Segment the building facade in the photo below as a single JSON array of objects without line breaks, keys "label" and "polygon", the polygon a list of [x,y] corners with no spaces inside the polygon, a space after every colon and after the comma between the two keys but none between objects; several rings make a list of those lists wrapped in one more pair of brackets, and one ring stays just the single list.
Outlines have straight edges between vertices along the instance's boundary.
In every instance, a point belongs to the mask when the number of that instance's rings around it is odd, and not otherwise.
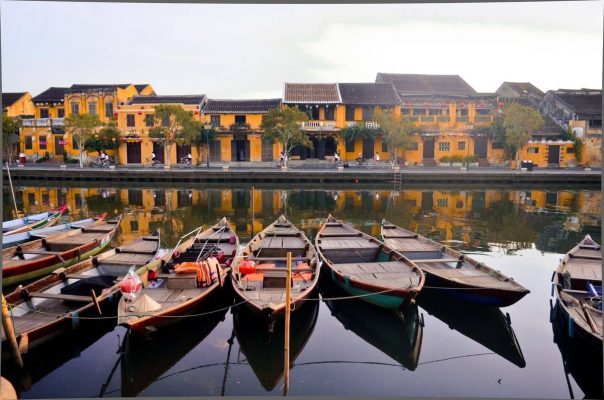
[{"label": "building facade", "polygon": [[28,92],[14,92],[12,93],[2,93],[1,99],[2,101],[2,114],[11,117],[23,117],[25,118],[33,116],[34,108],[32,101],[32,95]]}]

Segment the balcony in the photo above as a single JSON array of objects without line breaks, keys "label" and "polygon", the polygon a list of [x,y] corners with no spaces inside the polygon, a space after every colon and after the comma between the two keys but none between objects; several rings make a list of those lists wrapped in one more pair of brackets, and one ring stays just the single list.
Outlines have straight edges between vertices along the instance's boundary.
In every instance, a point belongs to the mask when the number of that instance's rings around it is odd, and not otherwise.
[{"label": "balcony", "polygon": [[[379,129],[379,125],[377,122],[373,121],[365,121],[364,124],[365,128],[372,129]],[[346,127],[352,127],[357,126],[360,124],[356,121],[347,121],[346,123]]]},{"label": "balcony", "polygon": [[307,121],[302,123],[302,128],[306,130],[311,130],[315,131],[322,130],[334,130],[335,128],[335,121],[328,121],[310,120],[312,121]]},{"label": "balcony", "polygon": [[250,125],[247,123],[234,123],[229,126],[230,130],[235,131],[245,130],[249,130],[250,129]]},{"label": "balcony", "polygon": [[51,121],[51,125],[54,126],[63,126],[64,124],[64,118],[52,118]]}]

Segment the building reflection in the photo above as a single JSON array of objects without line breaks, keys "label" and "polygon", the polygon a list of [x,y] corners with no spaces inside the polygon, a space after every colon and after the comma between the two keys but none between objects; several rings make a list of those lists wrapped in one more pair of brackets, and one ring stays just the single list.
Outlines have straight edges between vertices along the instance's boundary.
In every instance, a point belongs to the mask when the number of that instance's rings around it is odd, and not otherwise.
[{"label": "building reflection", "polygon": [[[597,191],[543,190],[515,191],[493,190],[406,190],[398,191],[376,190],[283,190],[268,188],[191,189],[109,188],[56,188],[26,187],[16,190],[18,207],[29,213],[41,212],[65,203],[70,206],[69,220],[81,219],[107,211],[111,215],[124,214],[119,241],[127,241],[161,227],[163,246],[168,247],[174,245],[182,235],[202,225],[211,225],[224,215],[230,220],[243,241],[252,237],[283,213],[313,237],[328,213],[344,219],[368,233],[378,237],[380,223],[383,218],[420,234],[446,243],[463,251],[488,251],[490,243],[494,243],[510,252],[531,247],[535,244],[538,250],[564,253],[577,238],[587,233],[599,241],[601,192]],[[11,204],[10,194],[5,193],[5,204]],[[5,208],[4,215],[9,220],[10,209]]]}]

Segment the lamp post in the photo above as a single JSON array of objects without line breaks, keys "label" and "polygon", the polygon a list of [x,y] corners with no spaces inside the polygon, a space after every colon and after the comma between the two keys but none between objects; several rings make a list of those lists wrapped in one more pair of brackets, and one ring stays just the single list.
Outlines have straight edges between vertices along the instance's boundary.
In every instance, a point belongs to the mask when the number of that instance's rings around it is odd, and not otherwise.
[{"label": "lamp post", "polygon": [[210,164],[210,160],[209,162],[210,156],[210,146],[209,148],[210,143],[209,138],[209,134],[208,129],[209,131],[208,125],[204,125],[204,131],[206,135],[206,145],[207,149],[206,166],[209,170]]},{"label": "lamp post", "polygon": [[470,134],[473,128],[473,124],[472,123],[468,123],[467,126],[468,130],[467,139],[467,150],[466,165],[466,169],[469,170],[469,166],[470,140]]}]

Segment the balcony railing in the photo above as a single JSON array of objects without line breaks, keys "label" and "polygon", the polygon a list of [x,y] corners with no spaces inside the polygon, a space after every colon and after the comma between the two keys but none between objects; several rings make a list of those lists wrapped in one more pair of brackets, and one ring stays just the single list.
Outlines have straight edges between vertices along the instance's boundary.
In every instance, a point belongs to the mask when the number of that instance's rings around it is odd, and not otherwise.
[{"label": "balcony railing", "polygon": [[[365,128],[373,129],[377,129],[379,128],[379,124],[377,122],[373,121],[365,121],[364,124]],[[352,127],[357,126],[360,124],[356,121],[347,121],[346,123],[346,127]]]},{"label": "balcony railing", "polygon": [[60,126],[64,125],[64,118],[52,118],[51,121],[52,126]]},{"label": "balcony railing", "polygon": [[60,126],[64,126],[64,118],[39,118],[35,119],[22,119],[22,127],[41,127]]},{"label": "balcony railing", "polygon": [[444,116],[437,116],[437,122],[450,122],[450,116],[446,115],[442,115]]},{"label": "balcony railing", "polygon": [[34,120],[35,126],[39,127],[43,127],[50,126],[50,119],[48,118],[40,118]]},{"label": "balcony railing", "polygon": [[310,120],[312,121],[307,121],[302,123],[302,128],[306,130],[331,130],[335,129],[335,121],[328,121]]},{"label": "balcony railing", "polygon": [[466,122],[467,124],[468,120],[468,116],[456,116],[456,122]]},{"label": "balcony railing", "polygon": [[247,123],[235,123],[230,125],[230,129],[233,130],[248,130],[250,129],[250,125]]}]

